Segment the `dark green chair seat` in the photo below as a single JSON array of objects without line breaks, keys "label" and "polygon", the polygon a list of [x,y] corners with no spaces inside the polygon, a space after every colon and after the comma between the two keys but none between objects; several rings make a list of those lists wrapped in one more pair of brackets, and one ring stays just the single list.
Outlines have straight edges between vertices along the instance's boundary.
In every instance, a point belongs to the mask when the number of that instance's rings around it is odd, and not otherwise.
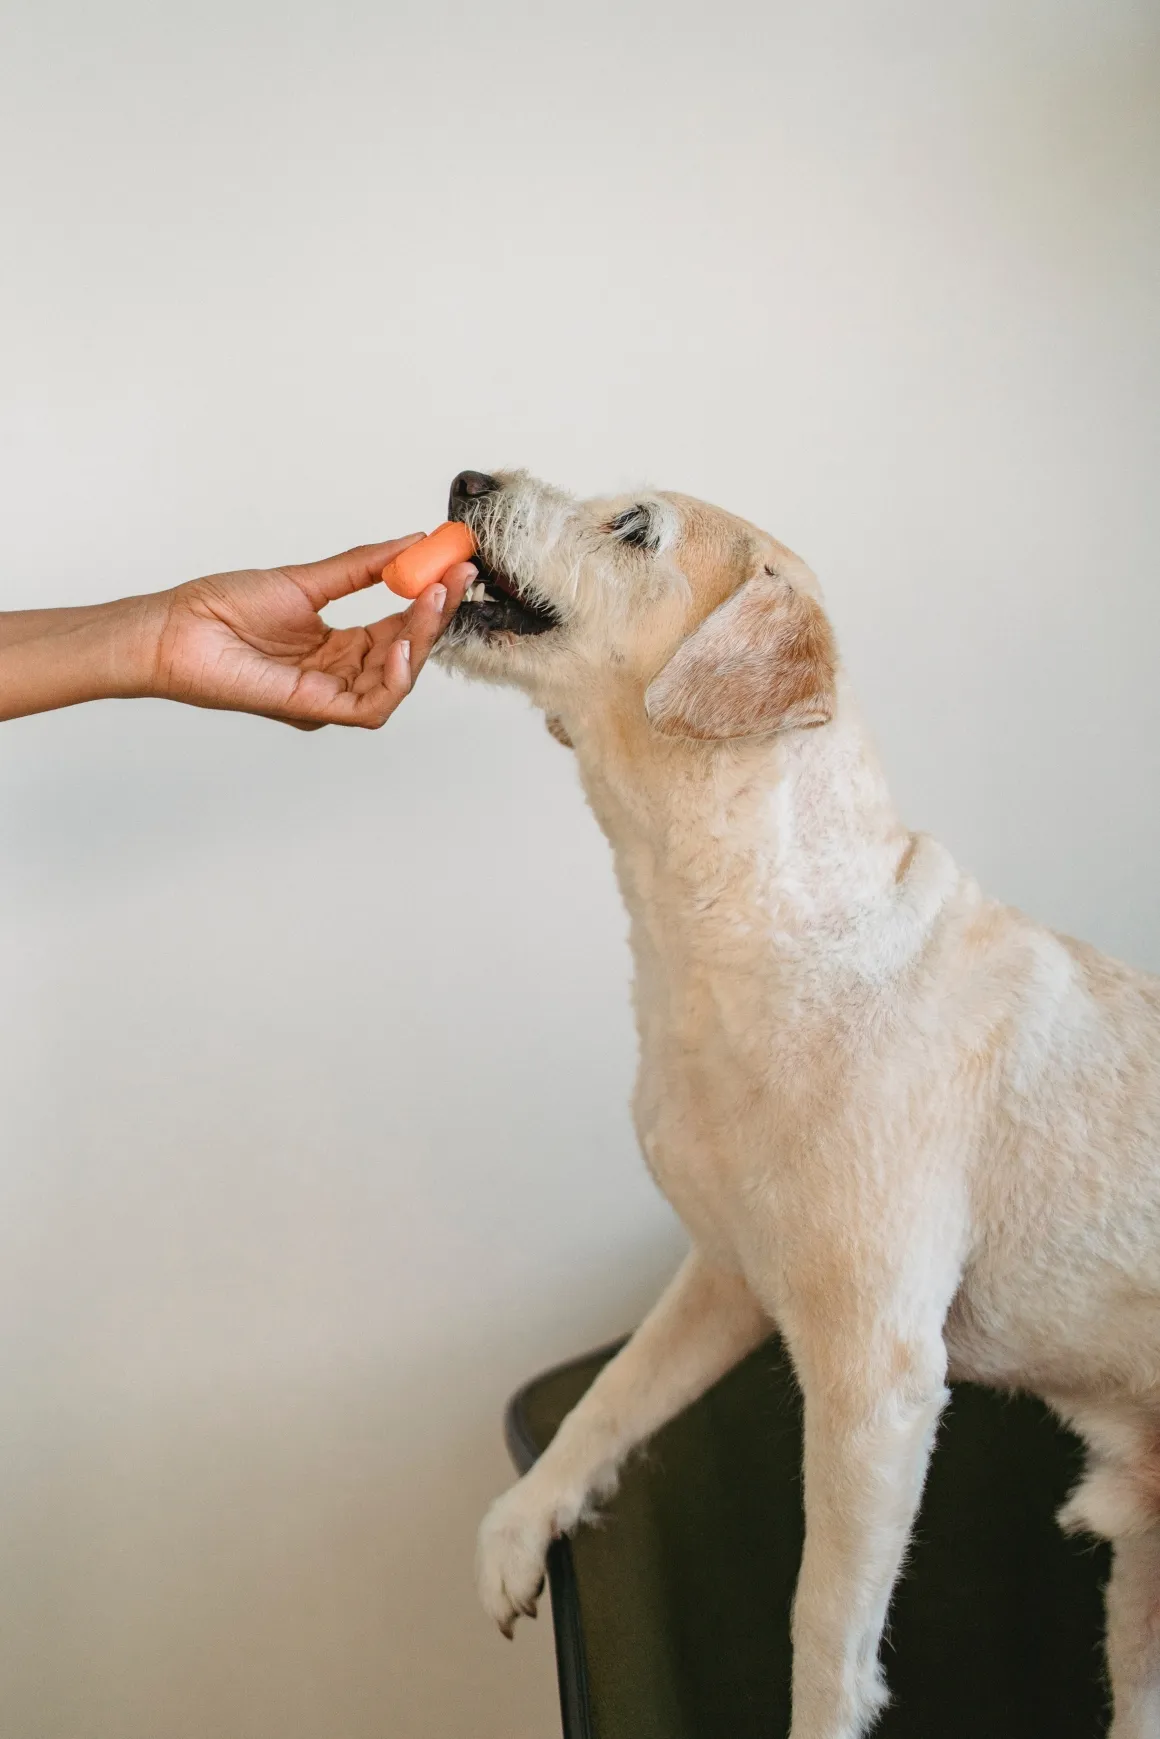
[{"label": "dark green chair seat", "polygon": [[[776,1338],[760,1349],[632,1459],[602,1523],[552,1547],[549,1570],[565,1739],[783,1739],[789,1723],[790,1605],[801,1551],[800,1400],[790,1365]],[[884,1658],[894,1698],[877,1731],[886,1739],[1096,1739],[1107,1726],[1101,1642],[1107,1549],[1061,1535],[1052,1517],[1078,1474],[1080,1447],[1038,1403],[959,1384],[942,1424],[912,1551],[893,1606]],[[540,1376],[515,1396],[506,1416],[509,1447],[520,1470],[529,1467],[615,1348],[607,1348]]]}]

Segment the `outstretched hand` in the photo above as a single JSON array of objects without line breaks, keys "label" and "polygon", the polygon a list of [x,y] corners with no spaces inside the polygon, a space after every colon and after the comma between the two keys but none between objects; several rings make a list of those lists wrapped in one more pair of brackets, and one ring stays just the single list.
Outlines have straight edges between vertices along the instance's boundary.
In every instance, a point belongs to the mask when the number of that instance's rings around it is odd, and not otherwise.
[{"label": "outstretched hand", "polygon": [[218,574],[184,584],[153,599],[160,611],[149,693],[201,706],[249,711],[309,730],[330,724],[379,728],[410,690],[437,639],[454,614],[476,570],[461,563],[404,609],[365,627],[333,629],[319,615],[326,604],[377,583],[387,562],[418,536],[362,547],[313,564]]}]

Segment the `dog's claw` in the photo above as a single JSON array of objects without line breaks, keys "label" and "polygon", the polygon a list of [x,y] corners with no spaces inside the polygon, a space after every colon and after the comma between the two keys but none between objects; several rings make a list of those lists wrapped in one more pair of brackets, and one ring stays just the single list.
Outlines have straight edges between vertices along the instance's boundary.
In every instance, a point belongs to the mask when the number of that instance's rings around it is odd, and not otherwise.
[{"label": "dog's claw", "polygon": [[477,1581],[482,1602],[504,1636],[510,1640],[520,1617],[536,1618],[539,1599],[546,1586],[545,1560],[554,1527],[554,1513],[541,1516],[527,1501],[528,1487],[516,1486],[495,1503],[481,1526],[477,1556]]}]

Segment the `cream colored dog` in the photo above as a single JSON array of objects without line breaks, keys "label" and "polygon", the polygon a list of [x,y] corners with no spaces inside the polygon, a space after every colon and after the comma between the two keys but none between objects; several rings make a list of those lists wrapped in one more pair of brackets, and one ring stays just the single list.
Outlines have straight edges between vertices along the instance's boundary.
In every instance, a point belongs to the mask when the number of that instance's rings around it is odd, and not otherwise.
[{"label": "cream colored dog", "polygon": [[856,1739],[886,1701],[878,1647],[951,1375],[1036,1392],[1085,1436],[1091,1465],[1061,1520],[1115,1541],[1107,1636],[1117,1739],[1160,1737],[1160,984],[987,899],[939,844],[902,826],[846,683],[814,577],[796,556],[749,523],[669,493],[580,502],[526,476],[461,474],[451,508],[478,532],[483,569],[439,656],[470,674],[523,688],[575,750],[588,800],[609,838],[630,919],[641,1060],[633,1111],[646,1162],[693,1238],[692,1254],[636,1334],[601,1374],[535,1467],[491,1508],[480,1533],[479,1584],[485,1606],[504,1630],[535,1607],[550,1539],[571,1530],[611,1487],[623,1458],[777,1327],[786,1339],[805,1395],[805,1545],[794,1609],[793,1739]]}]

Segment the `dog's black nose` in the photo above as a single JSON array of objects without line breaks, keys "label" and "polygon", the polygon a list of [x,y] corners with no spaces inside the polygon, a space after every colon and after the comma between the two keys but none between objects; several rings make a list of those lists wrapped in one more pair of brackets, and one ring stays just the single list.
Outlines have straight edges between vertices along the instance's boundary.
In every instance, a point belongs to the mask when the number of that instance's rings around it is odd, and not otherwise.
[{"label": "dog's black nose", "polygon": [[458,474],[451,485],[450,498],[452,502],[483,496],[497,490],[500,486],[496,479],[487,474],[467,469]]}]

